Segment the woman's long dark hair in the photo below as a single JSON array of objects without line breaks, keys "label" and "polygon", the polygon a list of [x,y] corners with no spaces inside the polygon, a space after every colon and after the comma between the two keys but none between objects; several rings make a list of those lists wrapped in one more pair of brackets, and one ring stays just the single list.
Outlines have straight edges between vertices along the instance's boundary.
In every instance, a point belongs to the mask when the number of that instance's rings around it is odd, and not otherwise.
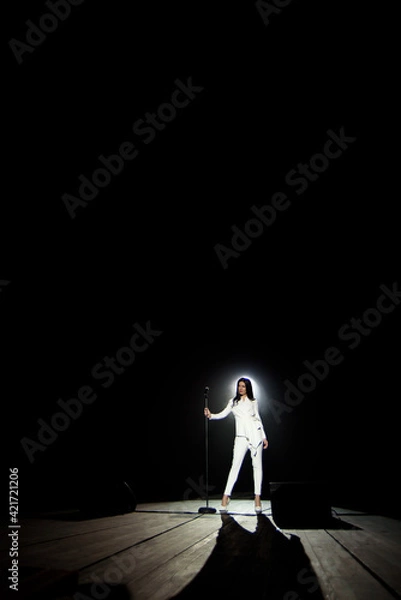
[{"label": "woman's long dark hair", "polygon": [[236,390],[236,394],[233,399],[232,404],[236,405],[241,398],[238,391],[238,387],[240,382],[244,382],[246,387],[246,393],[247,397],[251,400],[255,400],[253,393],[252,384],[251,382],[248,378],[242,377],[237,381]]}]

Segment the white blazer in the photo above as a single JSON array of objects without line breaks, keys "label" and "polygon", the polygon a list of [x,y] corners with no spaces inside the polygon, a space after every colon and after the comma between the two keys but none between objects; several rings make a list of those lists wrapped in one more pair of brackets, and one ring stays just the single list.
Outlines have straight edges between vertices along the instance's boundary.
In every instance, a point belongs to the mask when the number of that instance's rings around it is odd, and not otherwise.
[{"label": "white blazer", "polygon": [[249,449],[256,454],[257,447],[262,443],[263,439],[267,438],[259,412],[258,407],[257,400],[251,400],[246,396],[244,400],[240,400],[233,407],[233,400],[231,399],[223,410],[218,413],[211,413],[210,420],[216,420],[223,419],[233,412],[235,419],[235,435],[241,437],[246,437],[249,445]]}]

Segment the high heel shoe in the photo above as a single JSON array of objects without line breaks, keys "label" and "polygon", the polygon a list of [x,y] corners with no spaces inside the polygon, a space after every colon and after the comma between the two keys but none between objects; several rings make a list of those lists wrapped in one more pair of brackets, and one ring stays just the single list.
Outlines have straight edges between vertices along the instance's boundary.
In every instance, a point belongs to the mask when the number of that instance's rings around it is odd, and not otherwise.
[{"label": "high heel shoe", "polygon": [[262,510],[262,505],[259,506],[255,505],[255,511],[258,515],[259,514],[261,513],[263,509]]}]

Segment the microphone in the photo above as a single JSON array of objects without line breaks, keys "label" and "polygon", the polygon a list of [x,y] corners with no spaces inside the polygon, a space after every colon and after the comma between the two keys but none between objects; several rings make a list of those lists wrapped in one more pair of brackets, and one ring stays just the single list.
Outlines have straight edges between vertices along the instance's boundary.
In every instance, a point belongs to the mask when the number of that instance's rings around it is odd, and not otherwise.
[{"label": "microphone", "polygon": [[210,388],[207,386],[205,386],[205,392],[208,392]]}]

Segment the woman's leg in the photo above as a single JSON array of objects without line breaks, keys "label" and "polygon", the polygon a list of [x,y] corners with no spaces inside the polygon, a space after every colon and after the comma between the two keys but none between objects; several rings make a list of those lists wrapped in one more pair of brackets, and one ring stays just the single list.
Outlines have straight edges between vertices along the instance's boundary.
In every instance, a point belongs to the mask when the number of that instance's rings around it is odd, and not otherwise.
[{"label": "woman's leg", "polygon": [[238,476],[243,460],[248,449],[248,443],[245,437],[236,437],[234,442],[233,457],[231,468],[229,473],[223,498],[222,502],[223,506],[227,502],[224,502],[224,496],[230,496],[234,485],[237,480]]},{"label": "woman's leg", "polygon": [[256,455],[252,454],[252,461],[253,471],[254,485],[255,503],[257,506],[260,505],[260,500],[262,484],[263,474],[262,458],[263,446],[264,445],[260,444],[257,449]]}]

